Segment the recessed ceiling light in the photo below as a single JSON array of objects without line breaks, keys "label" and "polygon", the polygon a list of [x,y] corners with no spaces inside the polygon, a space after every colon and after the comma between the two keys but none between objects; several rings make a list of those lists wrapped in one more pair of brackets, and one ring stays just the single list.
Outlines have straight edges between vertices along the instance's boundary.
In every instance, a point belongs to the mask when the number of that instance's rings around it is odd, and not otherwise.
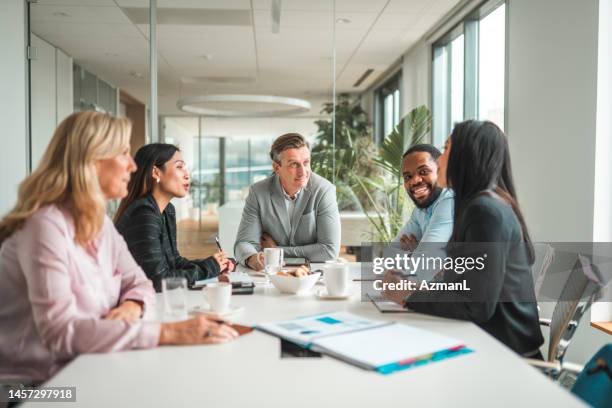
[{"label": "recessed ceiling light", "polygon": [[142,79],[143,78],[143,74],[139,72],[134,71],[130,71],[129,75],[133,77],[138,79]]},{"label": "recessed ceiling light", "polygon": [[69,14],[64,12],[59,11],[57,12],[52,13],[53,16],[61,17],[65,18],[70,16]]},{"label": "recessed ceiling light", "polygon": [[351,20],[350,20],[346,18],[337,18],[336,21],[336,23],[341,24],[347,24],[351,23]]}]

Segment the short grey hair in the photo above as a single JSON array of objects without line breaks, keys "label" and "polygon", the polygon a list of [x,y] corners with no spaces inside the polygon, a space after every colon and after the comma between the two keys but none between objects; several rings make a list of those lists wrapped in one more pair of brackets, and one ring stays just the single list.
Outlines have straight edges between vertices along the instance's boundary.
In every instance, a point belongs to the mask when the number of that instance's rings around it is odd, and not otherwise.
[{"label": "short grey hair", "polygon": [[298,133],[287,133],[280,136],[273,142],[270,153],[270,156],[272,160],[280,164],[280,155],[283,151],[294,148],[300,148],[305,146],[310,150],[309,144],[303,136]]}]

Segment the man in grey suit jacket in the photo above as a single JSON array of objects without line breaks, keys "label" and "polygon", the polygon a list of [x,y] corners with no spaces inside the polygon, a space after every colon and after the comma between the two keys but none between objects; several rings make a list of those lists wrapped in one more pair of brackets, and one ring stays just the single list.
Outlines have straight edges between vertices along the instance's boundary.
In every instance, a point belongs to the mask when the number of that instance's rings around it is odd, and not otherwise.
[{"label": "man in grey suit jacket", "polygon": [[270,154],[273,164],[273,175],[251,186],[243,212],[234,248],[237,261],[255,270],[263,270],[263,264],[258,254],[266,247],[283,247],[285,257],[303,257],[313,262],[321,262],[338,257],[340,242],[340,225],[335,188],[329,181],[313,173],[310,168],[310,150],[308,144],[302,136],[296,133],[290,133],[281,136],[274,141]]}]

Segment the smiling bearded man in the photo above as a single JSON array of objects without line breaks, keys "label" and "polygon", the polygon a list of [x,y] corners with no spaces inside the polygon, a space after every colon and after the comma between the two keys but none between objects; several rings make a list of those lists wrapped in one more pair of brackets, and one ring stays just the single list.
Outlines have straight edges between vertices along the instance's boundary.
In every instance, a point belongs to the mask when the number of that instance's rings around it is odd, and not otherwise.
[{"label": "smiling bearded man", "polygon": [[416,206],[410,218],[395,238],[393,242],[399,242],[402,249],[406,251],[413,251],[418,252],[419,243],[447,243],[450,237],[453,227],[453,220],[454,200],[452,190],[442,188],[437,185],[438,177],[438,165],[437,160],[441,154],[437,148],[428,144],[419,144],[408,149],[403,156],[402,169],[405,190]]}]

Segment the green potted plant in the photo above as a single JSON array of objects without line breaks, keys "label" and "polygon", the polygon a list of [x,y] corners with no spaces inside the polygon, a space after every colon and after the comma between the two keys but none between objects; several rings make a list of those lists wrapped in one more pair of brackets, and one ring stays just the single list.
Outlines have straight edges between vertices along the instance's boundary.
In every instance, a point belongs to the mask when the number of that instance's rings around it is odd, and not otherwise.
[{"label": "green potted plant", "polygon": [[[379,151],[379,155],[372,160],[381,170],[382,176],[358,178],[356,180],[362,192],[366,195],[371,211],[364,211],[374,230],[372,240],[376,242],[390,242],[398,233],[406,217],[413,208],[412,202],[407,198],[403,187],[402,164],[403,153],[411,146],[423,142],[431,130],[431,114],[427,106],[419,106],[408,113],[383,141]],[[384,193],[377,196],[372,195],[373,190]]]},{"label": "green potted plant", "polygon": [[[368,209],[369,201],[366,195],[358,186],[357,179],[377,176],[379,170],[373,161],[376,151],[371,134],[372,129],[366,113],[361,106],[358,100],[352,102],[348,94],[341,94],[335,107],[335,141],[334,138],[332,118],[315,121],[319,129],[312,150],[312,157],[311,161],[313,171],[335,184],[340,211],[360,211]],[[321,114],[334,115],[334,106],[332,102],[324,104]]]}]

